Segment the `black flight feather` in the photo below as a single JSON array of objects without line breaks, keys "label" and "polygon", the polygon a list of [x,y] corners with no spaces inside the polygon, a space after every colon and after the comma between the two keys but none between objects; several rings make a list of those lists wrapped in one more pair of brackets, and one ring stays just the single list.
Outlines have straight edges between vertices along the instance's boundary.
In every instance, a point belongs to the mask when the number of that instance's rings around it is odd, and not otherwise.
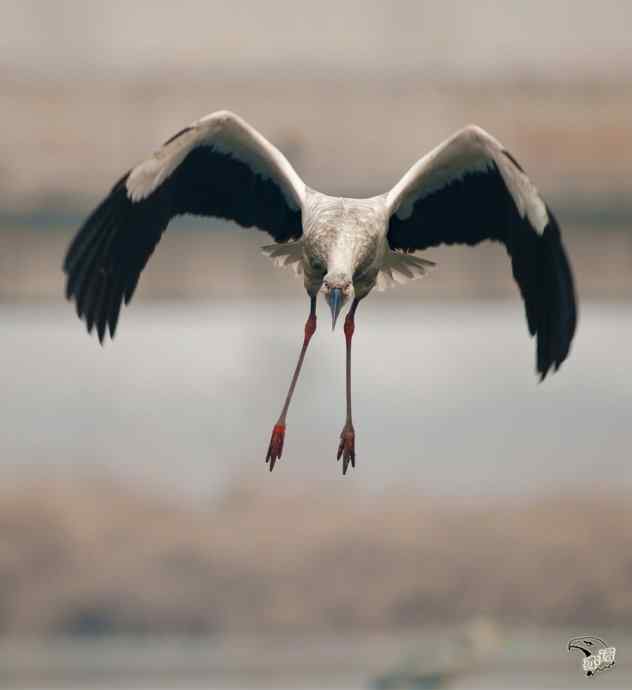
[{"label": "black flight feather", "polygon": [[[276,182],[256,173],[245,163],[208,145],[201,145],[191,151],[177,168],[145,199],[133,201],[129,198],[126,186],[129,172],[119,179],[108,195],[88,217],[70,245],[63,266],[67,276],[66,297],[75,301],[78,315],[85,320],[89,333],[95,326],[100,342],[104,340],[107,331],[114,337],[122,303],[129,303],[137,286],[141,273],[171,219],[178,215],[188,214],[217,217],[232,220],[244,227],[255,226],[267,232],[279,243],[302,236],[301,213],[290,207]],[[186,132],[188,127],[172,137],[171,141]]]},{"label": "black flight feather", "polygon": [[[416,201],[410,217],[401,220],[395,212],[390,219],[387,238],[391,249],[407,251],[422,250],[442,244],[458,244],[475,245],[487,239],[503,243],[511,259],[513,275],[519,287],[524,302],[529,333],[537,338],[536,366],[542,380],[552,367],[556,370],[567,357],[576,326],[577,314],[574,283],[569,263],[561,240],[559,226],[552,212],[547,207],[548,221],[541,234],[530,223],[527,216],[521,216],[496,165],[490,162],[488,169],[468,172]],[[522,170],[510,153],[502,152],[518,169]]]}]

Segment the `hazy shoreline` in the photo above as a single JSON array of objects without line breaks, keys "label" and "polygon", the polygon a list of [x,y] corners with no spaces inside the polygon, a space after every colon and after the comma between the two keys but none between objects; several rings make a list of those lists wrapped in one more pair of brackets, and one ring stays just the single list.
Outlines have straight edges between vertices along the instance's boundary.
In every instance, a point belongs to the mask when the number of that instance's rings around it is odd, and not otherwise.
[{"label": "hazy shoreline", "polygon": [[[260,251],[262,245],[269,243],[269,236],[263,232],[210,222],[192,224],[185,219],[176,222],[165,235],[143,274],[135,300],[187,301],[241,299],[301,299],[303,294],[302,280],[289,271],[277,269]],[[517,292],[506,253],[500,245],[487,242],[476,248],[454,246],[432,248],[423,254],[438,264],[425,278],[380,294],[379,298],[391,301],[477,300],[517,299]],[[63,299],[64,277],[61,268],[65,252],[77,227],[77,221],[51,227],[11,226],[0,229],[0,302],[59,302]],[[629,302],[632,297],[632,226],[606,223],[599,225],[564,225],[564,238],[575,272],[580,300]]]},{"label": "hazy shoreline", "polygon": [[588,620],[593,625],[630,625],[632,614],[624,573],[629,566],[631,510],[629,495],[621,493],[555,495],[518,499],[444,499],[390,490],[377,499],[340,490],[314,494],[307,488],[277,489],[242,483],[213,505],[180,501],[99,477],[56,478],[41,472],[39,479],[7,485],[0,490],[0,572],[4,583],[0,597],[0,626],[5,636],[105,636],[119,633],[165,635],[286,634],[407,631],[433,623],[460,623],[482,615],[506,623],[576,626]]}]

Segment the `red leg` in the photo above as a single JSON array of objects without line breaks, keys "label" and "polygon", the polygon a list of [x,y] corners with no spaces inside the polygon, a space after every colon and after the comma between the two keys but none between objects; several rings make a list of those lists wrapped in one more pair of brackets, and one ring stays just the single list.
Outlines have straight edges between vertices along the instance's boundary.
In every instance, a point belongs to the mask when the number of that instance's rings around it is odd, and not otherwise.
[{"label": "red leg", "polygon": [[352,421],[351,398],[351,347],[352,339],[355,328],[354,317],[358,304],[358,300],[354,300],[345,320],[344,327],[344,331],[346,343],[346,421],[340,436],[340,443],[338,448],[337,457],[338,461],[342,456],[343,462],[343,474],[346,474],[348,465],[355,467],[355,433]]},{"label": "red leg", "polygon": [[276,462],[282,455],[286,425],[286,417],[296,384],[300,373],[307,348],[312,337],[316,330],[316,297],[311,297],[310,308],[310,313],[305,324],[304,335],[304,339],[300,354],[280,416],[273,429],[266,457],[266,463],[268,463],[271,472]]}]

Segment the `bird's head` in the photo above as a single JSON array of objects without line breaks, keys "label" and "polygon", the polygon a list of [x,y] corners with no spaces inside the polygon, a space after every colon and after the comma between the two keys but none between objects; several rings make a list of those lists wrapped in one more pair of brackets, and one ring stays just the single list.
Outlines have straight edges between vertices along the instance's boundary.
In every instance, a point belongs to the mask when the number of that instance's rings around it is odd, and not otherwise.
[{"label": "bird's head", "polygon": [[321,289],[331,310],[332,316],[332,331],[335,327],[336,321],[342,308],[354,295],[354,290],[352,280],[348,277],[341,273],[329,273],[325,276]]}]

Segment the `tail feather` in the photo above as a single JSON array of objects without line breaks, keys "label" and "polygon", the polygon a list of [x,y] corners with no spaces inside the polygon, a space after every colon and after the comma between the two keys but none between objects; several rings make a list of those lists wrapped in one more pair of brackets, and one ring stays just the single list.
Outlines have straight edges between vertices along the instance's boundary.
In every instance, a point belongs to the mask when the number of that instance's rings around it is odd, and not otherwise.
[{"label": "tail feather", "polygon": [[400,284],[400,285],[419,278],[426,274],[428,269],[437,265],[433,262],[410,253],[405,253],[388,250],[385,256],[383,265],[378,274],[376,284],[377,291],[383,291],[395,285]]},{"label": "tail feather", "polygon": [[261,249],[263,254],[272,260],[275,267],[284,268],[290,268],[298,276],[303,275],[303,243],[301,239],[296,241],[290,241],[283,243],[277,243],[263,246]]}]

